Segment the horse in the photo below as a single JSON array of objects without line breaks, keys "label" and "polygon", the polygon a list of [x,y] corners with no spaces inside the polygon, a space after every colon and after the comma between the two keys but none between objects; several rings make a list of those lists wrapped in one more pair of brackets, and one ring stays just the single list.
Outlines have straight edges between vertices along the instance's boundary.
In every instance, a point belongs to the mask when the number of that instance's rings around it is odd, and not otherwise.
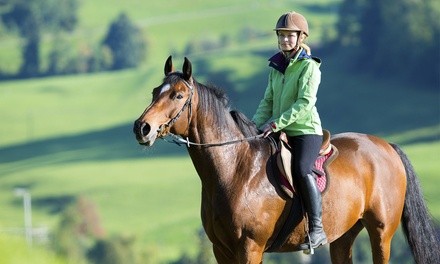
[{"label": "horse", "polygon": [[[134,123],[133,131],[139,144],[152,147],[156,139],[171,135],[186,143],[189,155],[201,181],[201,218],[203,227],[212,244],[214,256],[219,264],[244,263],[262,263],[264,252],[283,252],[298,251],[298,245],[303,242],[307,234],[305,217],[301,207],[300,197],[286,198],[275,179],[275,169],[271,161],[275,149],[270,139],[261,137],[257,128],[242,112],[231,110],[226,93],[212,85],[205,85],[196,81],[192,74],[192,64],[185,56],[182,71],[174,71],[171,55],[165,62],[163,83],[153,89],[151,103]],[[400,147],[376,136],[351,132],[332,135],[331,143],[339,150],[339,155],[327,168],[331,178],[329,186],[322,197],[323,225],[327,235],[332,263],[352,263],[352,246],[357,235],[365,228],[369,234],[373,262],[377,264],[388,263],[390,256],[390,243],[400,223],[416,263],[440,263],[439,242],[432,219],[425,203],[417,176],[408,158]],[[290,212],[295,216],[285,240],[274,247]]]}]

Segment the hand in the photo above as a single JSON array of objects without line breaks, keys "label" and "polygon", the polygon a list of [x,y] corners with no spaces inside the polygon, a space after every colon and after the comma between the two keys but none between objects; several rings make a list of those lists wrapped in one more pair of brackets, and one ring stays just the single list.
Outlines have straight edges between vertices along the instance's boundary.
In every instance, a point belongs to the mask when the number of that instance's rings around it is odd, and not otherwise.
[{"label": "hand", "polygon": [[268,137],[271,133],[273,133],[274,124],[272,123],[268,123],[264,125],[262,129],[263,136],[264,138]]}]

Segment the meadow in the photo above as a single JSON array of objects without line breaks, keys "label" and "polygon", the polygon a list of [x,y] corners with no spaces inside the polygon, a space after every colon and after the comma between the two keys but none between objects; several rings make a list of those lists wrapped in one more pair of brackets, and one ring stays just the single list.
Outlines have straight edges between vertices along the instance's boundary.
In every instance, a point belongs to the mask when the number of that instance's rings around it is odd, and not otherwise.
[{"label": "meadow", "polygon": [[[163,63],[168,55],[172,54],[179,70],[184,56],[189,56],[193,64],[194,75],[202,82],[211,82],[224,88],[230,97],[233,106],[251,117],[265,88],[267,57],[274,52],[272,25],[281,13],[293,9],[310,13],[312,29],[316,34],[309,40],[318,46],[324,31],[329,30],[335,21],[335,6],[339,1],[317,1],[316,5],[311,5],[306,1],[237,1],[196,1],[190,6],[175,0],[156,4],[135,0],[122,1],[82,1],[79,30],[71,36],[76,42],[97,41],[105,34],[106,25],[124,10],[143,30],[149,41],[147,62],[138,69],[93,74],[0,82],[0,229],[21,226],[23,217],[21,200],[12,193],[15,187],[26,187],[32,193],[34,226],[56,227],[66,198],[81,195],[89,198],[96,204],[103,225],[109,235],[120,234],[134,237],[139,247],[147,248],[160,261],[175,259],[184,252],[195,253],[197,246],[197,234],[201,226],[199,209],[200,199],[200,182],[184,148],[160,141],[151,149],[138,146],[131,131],[132,122],[139,116],[150,100],[151,90],[160,83],[163,76]],[[318,104],[325,127],[334,132],[355,131],[375,134],[402,145],[414,164],[430,209],[436,218],[440,219],[440,192],[437,187],[440,170],[440,115],[438,91],[393,80],[374,79],[361,73],[348,75],[339,67],[342,62],[338,56],[328,54],[322,67],[323,77]],[[16,51],[17,38],[4,36],[0,41],[0,69],[16,69],[21,61]],[[184,54],[184,47],[189,41],[216,40],[225,35],[234,40],[227,47],[191,54]],[[250,27],[269,34],[254,40],[239,42],[240,36]]]}]

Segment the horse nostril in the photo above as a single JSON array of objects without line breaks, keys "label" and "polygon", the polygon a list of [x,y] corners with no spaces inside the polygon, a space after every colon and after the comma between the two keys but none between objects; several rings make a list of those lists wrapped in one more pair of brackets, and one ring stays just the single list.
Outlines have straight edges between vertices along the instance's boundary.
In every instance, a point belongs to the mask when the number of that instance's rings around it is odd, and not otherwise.
[{"label": "horse nostril", "polygon": [[144,136],[148,135],[151,129],[150,125],[146,123],[143,123],[140,129],[141,135]]},{"label": "horse nostril", "polygon": [[149,134],[149,133],[151,129],[150,125],[146,123],[144,123],[138,120],[137,120],[134,122],[133,129],[134,134],[138,136],[139,137],[143,137]]}]

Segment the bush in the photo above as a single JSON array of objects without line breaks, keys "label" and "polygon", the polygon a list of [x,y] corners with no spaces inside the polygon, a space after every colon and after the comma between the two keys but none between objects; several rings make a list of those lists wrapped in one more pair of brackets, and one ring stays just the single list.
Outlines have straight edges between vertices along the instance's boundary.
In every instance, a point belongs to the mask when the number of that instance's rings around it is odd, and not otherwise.
[{"label": "bush", "polygon": [[103,42],[103,45],[108,47],[111,51],[113,59],[112,69],[116,70],[120,69],[136,67],[141,63],[145,56],[145,52],[146,44],[139,29],[131,22],[127,15],[122,13],[115,22],[112,23],[106,36]]}]

